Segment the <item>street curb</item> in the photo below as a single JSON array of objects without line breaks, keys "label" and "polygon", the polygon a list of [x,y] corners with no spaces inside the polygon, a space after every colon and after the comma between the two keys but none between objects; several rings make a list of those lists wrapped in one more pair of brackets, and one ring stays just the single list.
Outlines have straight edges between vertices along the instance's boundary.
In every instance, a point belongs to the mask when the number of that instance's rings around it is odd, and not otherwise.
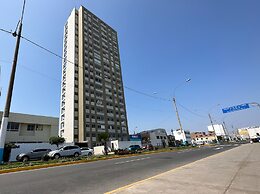
[{"label": "street curb", "polygon": [[103,193],[106,194],[114,194],[114,193],[122,191],[128,188],[130,188],[136,185],[139,185],[145,182],[146,181],[151,180],[166,174],[180,170],[185,168],[190,167],[195,164],[202,161],[210,158],[214,158],[215,157],[223,154],[234,150],[235,149],[239,148],[240,146],[244,146],[243,144],[241,145],[233,148],[216,154],[203,158],[187,164],[175,168],[159,174],[153,176],[136,182],[123,186],[108,192]]},{"label": "street curb", "polygon": [[0,170],[0,174],[4,174],[16,172],[32,170],[39,169],[54,167],[65,166],[77,164],[81,164],[86,163],[99,161],[117,159],[124,158],[128,158],[136,156],[146,155],[162,153],[169,152],[176,152],[180,150],[184,150],[195,149],[197,148],[188,148],[186,149],[182,149],[176,150],[178,149],[164,151],[146,152],[139,154],[123,155],[119,155],[119,157],[104,158],[100,158],[92,160],[83,160],[67,162],[59,163],[44,164],[42,165],[30,166],[15,168],[6,169]]}]

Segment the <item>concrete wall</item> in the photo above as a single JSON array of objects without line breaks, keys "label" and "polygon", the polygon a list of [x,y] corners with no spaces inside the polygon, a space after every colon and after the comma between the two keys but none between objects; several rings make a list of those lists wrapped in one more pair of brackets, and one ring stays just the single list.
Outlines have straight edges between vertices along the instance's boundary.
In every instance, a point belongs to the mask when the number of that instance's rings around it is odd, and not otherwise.
[{"label": "concrete wall", "polygon": [[109,143],[109,147],[112,149],[114,146],[114,150],[122,149],[126,149],[127,148],[131,145],[140,145],[138,146],[142,147],[141,141],[124,141],[114,140]]},{"label": "concrete wall", "polygon": [[97,146],[95,147],[94,148],[94,155],[104,155],[105,152],[104,147],[105,146]]},{"label": "concrete wall", "polygon": [[[26,153],[32,151],[33,149],[40,148],[44,148],[54,150],[58,149],[56,145],[52,145],[48,143],[17,143],[19,144],[14,144],[20,147],[18,148],[16,148],[11,150],[10,161],[16,161],[16,156],[20,154],[21,153]],[[61,147],[67,145],[72,145],[74,144],[69,144],[65,143],[67,144],[63,144],[58,147]]]}]

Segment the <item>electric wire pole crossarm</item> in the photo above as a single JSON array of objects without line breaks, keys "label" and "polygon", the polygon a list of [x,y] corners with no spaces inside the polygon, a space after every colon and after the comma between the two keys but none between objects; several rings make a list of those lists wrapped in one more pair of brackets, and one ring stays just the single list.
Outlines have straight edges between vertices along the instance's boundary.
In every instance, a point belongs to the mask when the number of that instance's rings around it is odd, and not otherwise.
[{"label": "electric wire pole crossarm", "polygon": [[7,128],[9,117],[11,103],[12,97],[13,88],[16,70],[18,55],[19,51],[20,41],[22,30],[22,24],[25,6],[25,0],[24,1],[22,11],[21,19],[19,21],[17,26],[18,28],[18,33],[14,32],[12,36],[17,37],[15,50],[11,73],[9,83],[7,94],[6,102],[5,107],[2,118],[1,126],[0,131],[0,163],[3,163],[3,156],[5,141]]}]

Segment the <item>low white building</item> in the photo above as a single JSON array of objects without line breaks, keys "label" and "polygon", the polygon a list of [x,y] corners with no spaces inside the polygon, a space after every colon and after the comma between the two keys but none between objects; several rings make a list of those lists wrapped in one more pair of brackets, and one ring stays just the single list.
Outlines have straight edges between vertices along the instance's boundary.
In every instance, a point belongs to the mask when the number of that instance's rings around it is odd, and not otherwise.
[{"label": "low white building", "polygon": [[245,140],[249,140],[250,138],[249,134],[247,129],[249,128],[241,128],[237,130],[239,135],[240,139]]},{"label": "low white building", "polygon": [[258,126],[253,126],[255,127],[250,127],[247,129],[249,134],[249,136],[251,139],[255,138],[260,137],[260,127]]},{"label": "low white building", "polygon": [[216,139],[215,133],[213,132],[205,133],[207,132],[193,132],[192,134],[191,132],[192,143],[199,144],[197,145],[209,144],[215,141]]},{"label": "low white building", "polygon": [[145,145],[150,144],[157,147],[162,147],[169,146],[169,144],[166,131],[165,129],[158,128],[160,129],[155,129],[143,131],[140,133],[142,140],[142,144]]},{"label": "low white building", "polygon": [[[6,136],[6,143],[12,142],[13,143],[48,143],[51,136],[58,136],[58,127],[59,119],[54,117],[41,116],[17,113],[10,113]],[[0,112],[0,119],[2,119],[2,112]]]},{"label": "low white building", "polygon": [[182,130],[178,129],[174,131],[173,130],[173,134],[175,138],[175,140],[181,141],[184,145],[185,143],[186,142],[189,144],[191,144],[191,136],[190,131],[184,130],[180,131]]},{"label": "low white building", "polygon": [[253,139],[260,137],[260,127],[258,126],[252,126],[254,127],[250,127],[242,128],[238,129],[238,131],[241,137],[243,136],[241,135],[247,135],[248,138]]}]

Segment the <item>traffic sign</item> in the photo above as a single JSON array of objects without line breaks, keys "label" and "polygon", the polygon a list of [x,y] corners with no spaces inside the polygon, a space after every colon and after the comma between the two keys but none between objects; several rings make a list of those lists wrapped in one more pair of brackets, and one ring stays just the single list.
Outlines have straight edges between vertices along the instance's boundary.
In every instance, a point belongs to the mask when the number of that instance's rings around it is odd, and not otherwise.
[{"label": "traffic sign", "polygon": [[232,112],[246,109],[250,108],[249,104],[247,103],[243,104],[230,107],[224,108],[222,110],[223,113],[228,113]]}]

